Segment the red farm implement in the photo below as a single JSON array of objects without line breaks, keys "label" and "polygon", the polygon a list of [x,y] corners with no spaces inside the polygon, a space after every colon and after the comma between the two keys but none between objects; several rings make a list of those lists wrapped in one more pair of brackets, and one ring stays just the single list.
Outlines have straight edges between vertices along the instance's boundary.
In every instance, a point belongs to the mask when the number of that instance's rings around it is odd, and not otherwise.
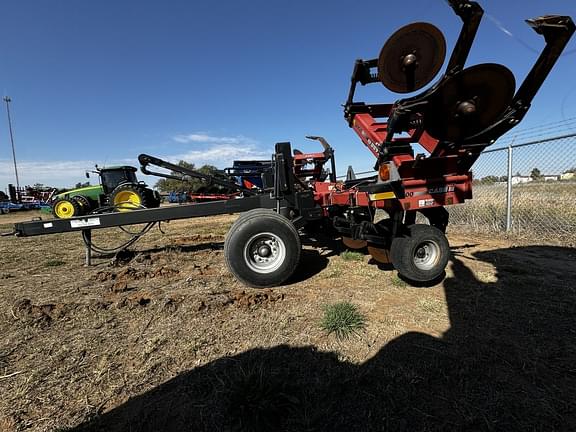
[{"label": "red farm implement", "polygon": [[[445,62],[446,44],[442,33],[433,24],[417,23],[406,26],[395,32],[375,59],[356,61],[344,113],[346,120],[375,158],[374,176],[336,182],[333,149],[320,137],[311,137],[322,142],[323,152],[306,154],[292,149],[290,143],[277,143],[271,162],[261,173],[259,187],[236,186],[239,198],[219,201],[59,220],[27,222],[15,225],[15,234],[25,236],[81,230],[87,246],[91,247],[90,234],[92,229],[229,213],[243,213],[229,230],[225,243],[225,258],[231,272],[241,281],[251,286],[264,287],[282,284],[294,273],[300,258],[302,227],[308,233],[320,228],[343,239],[351,247],[367,247],[377,260],[389,260],[403,277],[417,283],[426,283],[441,278],[449,258],[449,247],[445,232],[448,222],[447,206],[460,204],[472,198],[471,168],[483,150],[520,122],[528,111],[533,99],[562,53],[575,30],[574,22],[568,16],[545,16],[526,21],[546,42],[541,54],[518,89],[512,72],[503,65],[485,64],[465,66],[484,12],[478,3],[465,0],[449,0],[450,6],[462,22],[462,29],[443,74],[429,87]],[[419,94],[387,104],[368,104],[354,100],[357,84],[366,85],[379,82],[395,93],[413,93],[429,86]],[[162,161],[143,155],[139,158],[145,172],[149,163],[173,169]],[[374,218],[377,209],[385,210],[389,217],[379,221]],[[422,214],[430,223],[416,224],[417,213]],[[330,171],[324,168],[330,162]]]}]

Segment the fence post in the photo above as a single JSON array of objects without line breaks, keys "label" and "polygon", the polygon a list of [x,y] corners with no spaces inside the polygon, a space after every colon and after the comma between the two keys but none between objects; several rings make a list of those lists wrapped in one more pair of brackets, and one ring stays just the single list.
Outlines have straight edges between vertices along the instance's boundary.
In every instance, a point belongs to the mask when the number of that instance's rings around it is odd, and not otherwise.
[{"label": "fence post", "polygon": [[512,225],[512,172],[513,148],[511,143],[508,147],[508,160],[507,183],[507,199],[506,222],[506,232],[510,232]]}]

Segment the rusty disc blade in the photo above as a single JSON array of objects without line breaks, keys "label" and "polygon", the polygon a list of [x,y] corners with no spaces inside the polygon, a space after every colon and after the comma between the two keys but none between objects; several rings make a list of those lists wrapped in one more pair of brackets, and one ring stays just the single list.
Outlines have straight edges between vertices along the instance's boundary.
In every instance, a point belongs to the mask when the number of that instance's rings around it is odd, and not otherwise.
[{"label": "rusty disc blade", "polygon": [[493,124],[503,113],[511,102],[515,92],[515,79],[513,73],[503,65],[497,64],[479,64],[463,70],[443,82],[430,98],[424,119],[426,131],[433,137],[439,140],[458,142],[473,136]]},{"label": "rusty disc blade", "polygon": [[372,246],[368,246],[368,251],[374,260],[382,264],[387,264],[391,263],[390,256],[390,251],[387,249],[379,248]]},{"label": "rusty disc blade", "polygon": [[350,249],[362,249],[367,246],[367,242],[363,240],[355,240],[351,238],[346,237],[342,237],[342,241],[345,246]]},{"label": "rusty disc blade", "polygon": [[445,60],[446,50],[446,41],[441,31],[432,24],[420,22],[407,25],[399,29],[390,37],[381,50],[378,61],[378,77],[385,87],[396,93],[409,93],[420,89],[429,83],[437,74]]}]

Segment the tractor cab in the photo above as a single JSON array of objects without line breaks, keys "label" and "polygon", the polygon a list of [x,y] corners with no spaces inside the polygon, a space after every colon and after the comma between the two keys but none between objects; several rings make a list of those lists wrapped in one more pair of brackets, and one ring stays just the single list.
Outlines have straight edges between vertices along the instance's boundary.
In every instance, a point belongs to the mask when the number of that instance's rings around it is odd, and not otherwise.
[{"label": "tractor cab", "polygon": [[100,179],[104,194],[108,195],[122,183],[139,184],[136,175],[137,168],[130,166],[117,166],[119,167],[114,167],[98,169]]}]

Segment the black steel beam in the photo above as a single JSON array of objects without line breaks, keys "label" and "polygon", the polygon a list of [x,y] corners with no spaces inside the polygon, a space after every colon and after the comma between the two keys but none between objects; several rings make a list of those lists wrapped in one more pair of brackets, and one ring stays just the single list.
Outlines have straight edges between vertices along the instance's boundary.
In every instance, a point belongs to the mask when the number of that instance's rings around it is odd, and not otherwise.
[{"label": "black steel beam", "polygon": [[[15,224],[15,236],[33,236],[96,229],[100,229],[120,226],[191,218],[244,212],[256,208],[267,208],[274,209],[277,205],[277,200],[273,199],[268,195],[260,195],[251,197],[212,202],[137,210],[122,212],[108,213],[89,215],[67,219],[55,219],[25,222]],[[283,207],[283,201],[279,204]]]}]

